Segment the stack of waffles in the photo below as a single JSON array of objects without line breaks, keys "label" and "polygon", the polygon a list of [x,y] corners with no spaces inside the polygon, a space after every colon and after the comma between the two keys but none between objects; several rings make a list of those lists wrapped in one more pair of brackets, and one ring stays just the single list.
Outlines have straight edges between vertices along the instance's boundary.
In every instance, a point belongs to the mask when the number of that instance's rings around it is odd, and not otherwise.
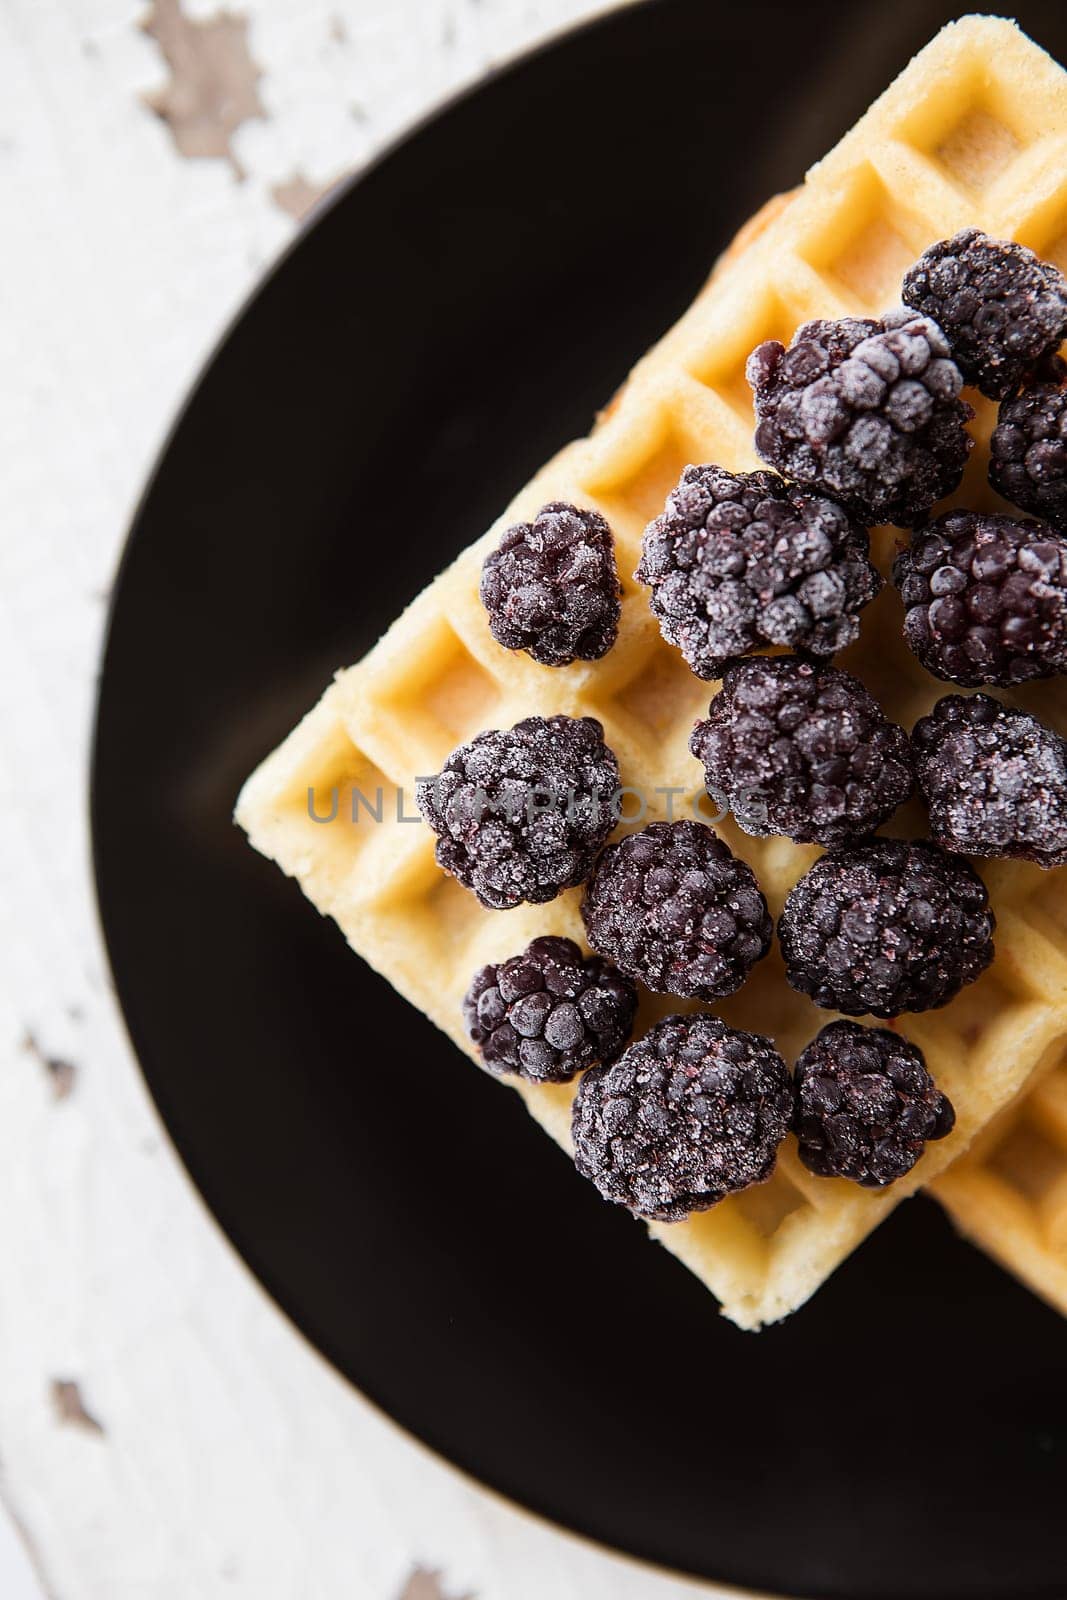
[{"label": "stack of waffles", "polygon": [[[687,740],[711,693],[660,635],[645,592],[631,582],[643,532],[688,462],[713,462],[735,471],[757,467],[745,356],[764,339],[788,340],[807,319],[878,315],[898,301],[901,274],[931,243],[970,225],[1022,243],[1067,269],[1067,74],[1008,21],[974,17],[948,26],[910,65],[794,194],[772,201],[734,243],[687,314],[641,362],[588,437],[567,447],[517,496],[496,525],[421,594],[361,663],[339,674],[317,705],[246,783],[236,815],[254,845],[298,881],[316,908],[334,918],[353,948],[470,1054],[459,1003],[475,969],[514,954],[541,933],[582,939],[578,889],[547,905],[492,912],[436,865],[430,829],[410,821],[416,777],[435,774],[453,748],[486,728],[506,728],[529,715],[594,715],[628,785],[648,804],[642,823],[666,814],[666,791],[699,794],[702,777]],[[732,1321],[751,1329],[794,1311],[900,1200],[927,1184],[969,1236],[1067,1311],[1067,904],[1058,875],[1021,862],[982,867],[999,923],[995,965],[944,1008],[903,1019],[958,1113],[955,1132],[930,1147],[910,1173],[882,1193],[808,1173],[787,1140],[773,1178],[683,1222],[650,1229],[711,1289]],[[504,528],[556,499],[598,509],[614,529],[624,590],[619,640],[603,659],[550,670],[493,642],[479,594],[480,565]],[[939,688],[903,645],[898,598],[890,587],[864,615],[861,639],[839,661],[868,685],[892,720],[909,727],[938,699]],[[769,1035],[791,1060],[828,1018],[787,984],[776,952],[718,1012],[731,1024]],[[774,915],[819,851],[781,838],[751,839],[726,818],[718,831],[756,873]],[[1003,509],[985,481],[993,405],[968,392],[976,411],[972,459],[955,503]],[[515,1083],[531,1113],[566,1147],[574,1085]],[[886,528],[873,534],[874,557],[886,572],[900,534]],[[921,814],[905,808],[888,831],[921,835]],[[637,1025],[685,1006],[647,998]],[[1040,714],[1067,734],[1067,709],[1058,717],[1045,698]],[[1010,697],[1033,709],[1032,692]]]}]

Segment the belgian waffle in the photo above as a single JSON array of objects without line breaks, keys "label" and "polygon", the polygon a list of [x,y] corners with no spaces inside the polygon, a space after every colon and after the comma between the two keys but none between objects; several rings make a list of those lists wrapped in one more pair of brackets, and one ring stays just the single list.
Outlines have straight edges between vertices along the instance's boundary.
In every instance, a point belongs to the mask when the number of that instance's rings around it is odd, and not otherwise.
[{"label": "belgian waffle", "polygon": [[933,1183],[932,1192],[954,1219],[961,1232],[1067,1316],[1067,1060],[1059,1059],[1053,1068],[981,1132],[967,1152]]},{"label": "belgian waffle", "polygon": [[[545,906],[492,913],[436,866],[430,830],[410,822],[415,776],[434,774],[453,747],[484,729],[557,712],[598,717],[628,785],[650,799],[646,821],[666,813],[656,790],[700,791],[700,772],[686,741],[711,692],[659,636],[644,593],[631,582],[643,530],[688,462],[713,461],[736,471],[756,466],[745,357],[763,339],[788,337],[806,318],[877,314],[898,301],[901,272],[932,242],[972,223],[1067,265],[1067,75],[1008,21],[971,17],[944,28],[794,194],[769,205],[723,260],[687,314],[639,364],[588,437],[567,447],[520,493],[495,526],[421,594],[362,662],[338,676],[316,707],[246,783],[236,813],[254,845],[296,879],[319,910],[334,917],[352,946],[469,1053],[458,1003],[475,968],[515,953],[539,933],[582,936],[576,890]],[[944,1009],[902,1020],[959,1112],[955,1133],[930,1148],[910,1175],[882,1194],[808,1174],[788,1140],[773,1179],[681,1224],[653,1225],[652,1232],[702,1279],[734,1322],[751,1329],[795,1310],[900,1200],[944,1171],[1035,1073],[1067,1053],[1067,925],[1050,878],[1025,865],[1001,864],[986,875],[1000,924],[995,966]],[[550,671],[494,643],[477,591],[481,562],[503,529],[554,499],[600,509],[615,531],[625,595],[618,643],[602,660]],[[940,692],[902,645],[899,602],[890,589],[864,615],[862,638],[841,662],[865,680],[894,720],[910,726]],[[769,1034],[790,1060],[828,1018],[788,987],[776,953],[720,1011],[733,1024]],[[719,831],[756,872],[774,912],[818,851],[779,839],[751,840],[726,819]],[[516,1084],[527,1107],[566,1147],[572,1086]],[[992,407],[974,395],[977,447],[958,499],[978,506],[996,503],[984,480]],[[881,529],[872,542],[885,571],[897,534]],[[922,833],[921,815],[905,810],[895,831]],[[661,1000],[646,1001],[639,1024],[673,1007]]]}]

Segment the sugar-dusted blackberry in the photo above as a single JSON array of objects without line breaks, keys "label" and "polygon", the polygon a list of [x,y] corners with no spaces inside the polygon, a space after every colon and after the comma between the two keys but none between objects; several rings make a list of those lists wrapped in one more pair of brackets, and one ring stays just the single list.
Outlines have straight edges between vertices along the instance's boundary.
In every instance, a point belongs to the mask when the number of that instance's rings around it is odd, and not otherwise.
[{"label": "sugar-dusted blackberry", "polygon": [[1067,740],[1023,710],[1002,705],[984,694],[971,696],[949,695],[938,701],[931,714],[917,722],[913,735],[919,782],[929,806],[931,836],[946,849],[976,856],[1024,858],[1047,868],[1067,863]]},{"label": "sugar-dusted blackberry", "polygon": [[1067,532],[1067,388],[1050,384],[1038,384],[1001,403],[990,445],[989,481],[996,490],[1015,505],[1050,522],[1059,532]]},{"label": "sugar-dusted blackberry", "polygon": [[612,1061],[629,1038],[638,1001],[634,983],[598,956],[586,958],[573,940],[545,935],[532,941],[520,955],[482,968],[473,978],[462,1006],[466,1028],[488,1070],[500,1075],[516,1074],[534,1082],[564,1082],[596,1061]]},{"label": "sugar-dusted blackberry", "polygon": [[749,356],[746,372],[756,397],[756,447],[762,458],[784,475],[836,499],[868,524],[887,522],[911,524],[958,486],[973,442],[965,426],[972,409],[958,398],[963,380],[937,324],[910,311],[895,311],[880,320],[852,318],[806,322],[796,332],[787,350],[779,341],[764,342]]},{"label": "sugar-dusted blackberry", "polygon": [[708,791],[727,804],[737,824],[752,835],[783,834],[795,840],[833,846],[870,833],[906,800],[913,787],[912,757],[907,733],[889,720],[861,682],[840,670],[793,656],[746,659],[730,667],[704,721],[696,723],[689,749],[704,765]]},{"label": "sugar-dusted blackberry", "polygon": [[525,651],[541,664],[554,667],[602,657],[615,642],[620,614],[620,587],[611,528],[598,512],[559,501],[544,505],[532,523],[520,523],[508,528],[484,561],[480,589],[494,639],[507,649]]},{"label": "sugar-dusted blackberry", "polygon": [[1029,370],[1067,335],[1067,281],[1054,265],[1040,260],[1031,250],[1015,242],[991,238],[973,226],[929,248],[904,277],[902,295],[905,305],[940,324],[962,375],[990,398],[1000,399],[1017,387]]},{"label": "sugar-dusted blackberry", "polygon": [[889,1029],[865,1027],[853,1022],[837,1021],[825,1026],[800,1055],[795,1068],[796,1107],[794,1124],[802,1163],[817,1176],[849,1178],[867,1187],[883,1187],[906,1175],[921,1157],[927,1142],[945,1137],[954,1127],[955,1113],[951,1102],[935,1085],[919,1048]]},{"label": "sugar-dusted blackberry", "polygon": [[714,465],[690,466],[669,496],[664,513],[647,527],[636,578],[651,587],[651,606],[666,640],[680,649],[695,673],[702,678],[718,678],[730,660],[771,645],[785,646],[830,657],[858,637],[860,611],[882,588],[882,579],[869,560],[869,533],[830,500],[787,485],[771,472],[733,474]]},{"label": "sugar-dusted blackberry", "polygon": [[581,1079],[573,1105],[572,1129],[576,1167],[605,1197],[649,1219],[675,1222],[715,1204],[726,1195],[770,1177],[793,1113],[793,1087],[788,1069],[768,1038],[732,1029],[715,1016],[701,1013],[668,1017],[657,1023],[613,1064],[593,1067]]},{"label": "sugar-dusted blackberry", "polygon": [[892,572],[905,606],[904,634],[906,641],[924,667],[937,677],[966,686],[1007,685],[1067,671],[1067,538],[1033,522],[1000,515],[958,510],[945,514],[915,534],[909,547],[898,556]]},{"label": "sugar-dusted blackberry", "polygon": [[922,1011],[942,1006],[992,962],[994,918],[983,881],[966,860],[947,854],[931,842],[876,838],[827,855],[816,861],[788,895],[778,929],[788,982],[819,1005],[851,1015],[871,1014],[885,1018],[907,1011]]},{"label": "sugar-dusted blackberry", "polygon": [[657,992],[711,1000],[737,991],[755,963],[768,953],[773,929],[766,902],[753,873],[707,825],[684,819],[671,823],[655,823],[608,846],[599,858],[587,886],[581,909],[591,945],[625,972]]},{"label": "sugar-dusted blackberry", "polygon": [[505,910],[522,902],[542,903],[586,879],[598,850],[616,822],[614,803],[620,785],[615,754],[604,743],[602,725],[593,718],[529,717],[508,730],[485,731],[452,752],[437,776],[416,781],[417,806],[438,837],[436,856],[439,865],[476,893],[486,907]]}]

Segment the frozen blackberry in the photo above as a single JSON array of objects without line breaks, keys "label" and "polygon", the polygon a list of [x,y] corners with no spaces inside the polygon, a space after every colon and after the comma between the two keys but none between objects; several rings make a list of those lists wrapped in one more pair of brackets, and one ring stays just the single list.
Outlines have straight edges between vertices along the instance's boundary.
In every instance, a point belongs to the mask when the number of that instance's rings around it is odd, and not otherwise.
[{"label": "frozen blackberry", "polygon": [[584,880],[616,819],[613,807],[620,783],[616,757],[604,743],[602,725],[592,717],[528,717],[508,731],[486,731],[454,750],[437,776],[416,781],[417,806],[437,836],[436,862],[474,892],[486,907],[505,910],[522,902],[542,903]]},{"label": "frozen blackberry", "polygon": [[935,676],[966,686],[993,684],[1004,686],[1067,671],[1067,539],[1034,522],[1000,515],[960,510],[947,513],[913,536],[910,546],[898,556],[892,572],[905,606],[904,638],[923,666]]},{"label": "frozen blackberry", "polygon": [[869,524],[884,522],[911,524],[958,486],[973,442],[965,426],[972,409],[958,398],[963,381],[938,325],[910,311],[895,311],[880,320],[851,318],[807,322],[797,330],[787,350],[778,340],[759,345],[749,358],[746,373],[756,396],[756,448],[763,459],[785,475],[833,497]]},{"label": "frozen blackberry", "polygon": [[782,834],[800,842],[818,842],[830,847],[867,834],[887,819],[908,796],[913,788],[912,758],[907,733],[889,720],[859,680],[830,666],[811,663],[792,655],[763,659],[750,658],[728,668],[706,720],[698,723],[690,739],[690,750],[703,763],[709,792],[728,806],[736,822],[750,835]]},{"label": "frozen blackberry", "polygon": [[1000,406],[997,425],[991,437],[989,475],[991,485],[1014,505],[1045,519],[1061,532],[1067,532],[1067,389],[1049,384],[1041,384],[1024,390]]},{"label": "frozen blackberry", "polygon": [[474,977],[463,1002],[463,1016],[469,1034],[489,1070],[499,1075],[516,1074],[534,1082],[564,1082],[596,1061],[613,1060],[629,1038],[638,1001],[635,985],[600,957],[585,958],[577,944],[566,938],[545,936],[533,940],[522,954],[482,968]]},{"label": "frozen blackberry", "polygon": [[865,1027],[853,1022],[837,1021],[825,1026],[800,1055],[795,1068],[796,1111],[794,1124],[802,1163],[817,1176],[849,1178],[867,1187],[884,1187],[908,1173],[923,1154],[926,1142],[944,1138],[954,1127],[955,1113],[950,1100],[935,1087],[920,1049],[890,1030]]},{"label": "frozen blackberry", "polygon": [[830,500],[786,485],[778,476],[765,472],[734,474],[713,465],[687,466],[662,515],[646,528],[636,579],[652,587],[651,606],[666,640],[679,648],[697,676],[717,679],[730,660],[770,645],[788,646],[822,656],[835,654],[859,636],[859,612],[880,590],[883,581],[869,560],[869,533]]},{"label": "frozen blackberry", "polygon": [[576,659],[594,660],[603,656],[615,642],[619,622],[621,593],[611,529],[600,513],[561,502],[545,504],[532,523],[520,523],[508,528],[483,564],[480,591],[494,639],[507,649],[525,651],[541,664],[554,667],[567,665]]},{"label": "frozen blackberry", "polygon": [[766,902],[753,873],[710,828],[698,822],[685,820],[671,823],[655,823],[608,846],[597,861],[580,908],[591,945],[625,972],[658,992],[710,1000],[735,992],[769,948],[773,929]]},{"label": "frozen blackberry", "polygon": [[1013,242],[991,238],[972,226],[930,247],[904,277],[902,297],[906,305],[941,325],[953,357],[966,379],[990,398],[999,399],[1012,392],[1040,359],[1059,344],[1067,332],[1067,283],[1056,267],[1039,259],[1030,249]]},{"label": "frozen blackberry", "polygon": [[849,1014],[891,1017],[905,1011],[922,1011],[943,1005],[987,967],[993,957],[992,933],[995,921],[982,880],[970,865],[929,842],[876,838],[819,858],[789,894],[778,926],[789,984],[822,1006]]},{"label": "frozen blackberry", "polygon": [[607,1198],[646,1218],[672,1222],[684,1220],[691,1212],[708,1209],[724,1196],[770,1177],[793,1113],[793,1087],[787,1066],[767,1038],[731,1029],[717,1017],[699,1014],[663,1018],[613,1064],[593,1067],[581,1079],[573,1105],[572,1128],[576,1167]]},{"label": "frozen blackberry", "polygon": [[946,695],[915,727],[913,735],[919,782],[929,806],[931,835],[944,848],[966,854],[989,857],[1020,857],[1050,868],[1067,862],[1067,740],[1027,713],[980,694],[973,696]]}]

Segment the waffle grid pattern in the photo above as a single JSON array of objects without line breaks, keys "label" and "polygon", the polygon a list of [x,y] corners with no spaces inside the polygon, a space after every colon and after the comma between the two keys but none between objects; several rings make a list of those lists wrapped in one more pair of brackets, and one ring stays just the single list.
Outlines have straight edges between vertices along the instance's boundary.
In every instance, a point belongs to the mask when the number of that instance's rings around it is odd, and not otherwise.
[{"label": "waffle grid pattern", "polygon": [[937,1180],[933,1190],[962,1232],[1067,1316],[1067,1062],[1060,1058],[1048,1073],[981,1133],[965,1156]]},{"label": "waffle grid pattern", "polygon": [[[971,17],[942,31],[793,195],[771,202],[739,237],[689,311],[641,363],[588,438],[565,448],[521,493],[496,525],[419,596],[362,663],[340,674],[311,713],[248,781],[236,812],[255,846],[295,877],[321,912],[335,917],[352,946],[470,1053],[460,1025],[459,999],[477,966],[513,954],[538,933],[582,935],[576,890],[547,906],[490,913],[435,865],[430,831],[414,820],[414,778],[435,773],[450,750],[482,729],[558,712],[596,715],[633,791],[622,826],[689,811],[701,777],[686,741],[711,692],[661,639],[643,591],[631,582],[643,530],[688,462],[712,460],[736,470],[756,466],[744,358],[763,338],[785,338],[806,318],[877,313],[896,301],[901,272],[928,244],[970,222],[1021,241],[1067,267],[1067,75],[1007,21]],[[955,1134],[929,1150],[912,1174],[883,1195],[810,1176],[789,1140],[773,1180],[684,1223],[651,1230],[701,1277],[739,1326],[757,1327],[799,1306],[900,1199],[941,1172],[1040,1067],[1067,1054],[1067,929],[1047,879],[1023,864],[988,873],[1000,925],[996,966],[945,1010],[903,1020],[960,1113]],[[616,532],[624,594],[619,641],[602,661],[549,670],[494,643],[477,595],[481,561],[503,528],[554,498],[600,509]],[[861,641],[843,658],[906,726],[930,708],[938,692],[901,644],[899,605],[888,592],[866,613]],[[772,1034],[790,1060],[828,1018],[787,987],[776,950],[739,994],[719,1008],[730,1022]],[[719,831],[754,868],[776,916],[788,890],[819,852],[781,839],[751,840],[725,819]],[[566,1146],[572,1086],[520,1086],[528,1108]],[[960,499],[992,505],[983,463],[993,409],[976,398],[978,447]],[[887,529],[875,537],[876,556],[886,569],[897,537]],[[909,809],[894,831],[923,833],[922,813]],[[649,1000],[638,1027],[679,1004]]]}]

